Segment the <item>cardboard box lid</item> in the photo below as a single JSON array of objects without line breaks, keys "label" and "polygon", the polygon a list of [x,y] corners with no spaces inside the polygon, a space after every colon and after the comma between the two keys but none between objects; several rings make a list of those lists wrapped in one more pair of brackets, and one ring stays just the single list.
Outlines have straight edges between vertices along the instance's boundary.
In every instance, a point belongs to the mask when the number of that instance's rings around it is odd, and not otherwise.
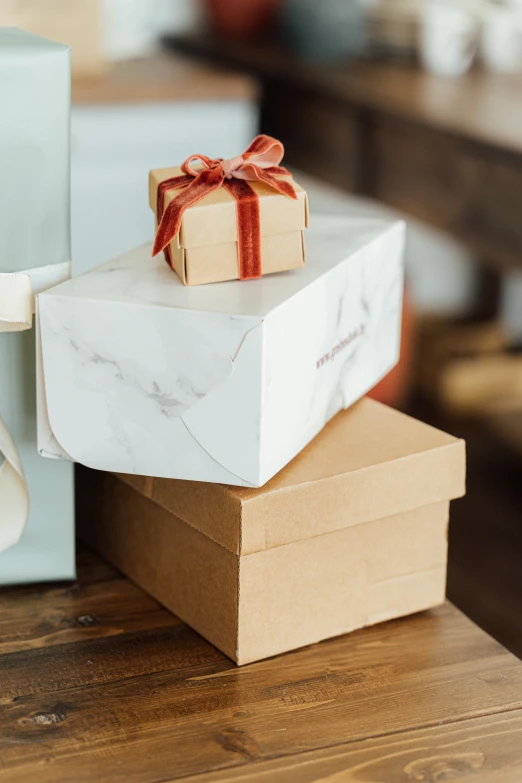
[{"label": "cardboard box lid", "polygon": [[[228,191],[223,187],[205,196],[202,200],[185,212],[178,240],[179,246],[187,249],[229,243],[237,241],[237,222],[236,201]],[[291,178],[281,177],[293,183],[298,196],[297,201],[275,191],[264,182],[249,182],[260,199],[261,235],[272,235],[303,230],[308,227],[308,202],[306,192]],[[151,170],[149,181],[149,204],[156,215],[158,186],[163,180],[183,175],[180,167]],[[170,203],[180,191],[172,190],[166,194],[166,204]]]},{"label": "cardboard box lid", "polygon": [[465,442],[372,400],[365,398],[352,408],[337,415],[313,441],[285,468],[259,490],[225,485],[119,475],[124,481],[234,553],[245,555],[397,514],[434,503],[461,497],[465,491]]}]

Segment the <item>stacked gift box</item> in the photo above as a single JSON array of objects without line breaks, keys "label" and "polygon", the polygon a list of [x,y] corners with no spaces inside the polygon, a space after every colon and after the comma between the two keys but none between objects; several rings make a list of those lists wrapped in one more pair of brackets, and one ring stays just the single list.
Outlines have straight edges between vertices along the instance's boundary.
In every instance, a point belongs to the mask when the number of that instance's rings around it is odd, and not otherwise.
[{"label": "stacked gift box", "polygon": [[393,368],[399,358],[405,228],[402,223],[308,215],[307,195],[281,165],[283,148],[279,141],[260,135],[243,155],[228,161],[193,155],[180,167],[150,172],[150,200],[156,223],[156,241],[38,294],[36,305],[38,444],[42,466],[67,467],[72,460],[90,469],[81,471],[79,534],[130,577],[241,665],[371,624],[436,606],[444,600],[449,500],[464,494],[464,443],[363,396]]},{"label": "stacked gift box", "polygon": [[239,664],[244,664],[366,626],[433,607],[443,602],[445,593],[449,500],[464,494],[464,447],[463,442],[367,398],[336,416],[299,456],[261,489],[124,475],[115,476],[92,471],[81,473],[82,497],[89,498],[80,515],[80,532],[84,539],[166,606]]}]

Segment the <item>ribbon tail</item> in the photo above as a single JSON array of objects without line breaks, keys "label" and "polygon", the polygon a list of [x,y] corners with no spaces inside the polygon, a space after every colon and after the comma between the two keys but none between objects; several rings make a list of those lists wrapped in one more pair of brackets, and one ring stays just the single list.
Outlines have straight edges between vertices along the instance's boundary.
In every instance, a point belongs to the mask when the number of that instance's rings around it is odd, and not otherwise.
[{"label": "ribbon tail", "polygon": [[259,198],[249,183],[243,180],[233,179],[224,181],[224,186],[236,200],[238,239],[238,263],[240,280],[256,279],[262,277],[261,231]]},{"label": "ribbon tail", "polygon": [[[62,282],[70,277],[70,261],[29,269],[22,272],[0,274],[0,332],[24,331],[31,328],[34,309],[35,295]],[[2,418],[0,416],[0,553],[14,545],[18,542],[26,526],[29,513],[29,493],[21,460],[15,444]]]},{"label": "ribbon tail", "polygon": [[[0,416],[0,553],[13,546],[18,542],[25,528],[29,512],[29,494],[21,460],[13,440],[2,418]],[[0,273],[0,333],[25,331],[31,329],[34,307],[33,286],[30,273]]]},{"label": "ribbon tail", "polygon": [[[34,309],[35,295],[62,282],[70,277],[70,262],[66,262],[28,269],[23,272],[0,274],[0,332],[9,332],[24,331],[31,328]],[[22,535],[27,523],[29,512],[29,492],[21,460],[15,444],[2,418],[0,416],[0,553],[16,544]]]},{"label": "ribbon tail", "polygon": [[0,273],[0,332],[17,332],[31,329],[35,303],[35,296],[39,293],[63,282],[70,278],[70,261],[27,269],[21,272],[11,273]]},{"label": "ribbon tail", "polygon": [[2,418],[0,416],[0,456],[4,456],[4,460],[0,467],[0,553],[16,544],[20,539],[27,523],[29,512],[29,494],[21,460],[13,440]]},{"label": "ribbon tail", "polygon": [[33,304],[32,286],[30,275],[21,273],[2,273],[0,277],[0,332],[9,332],[29,330],[32,326]]},{"label": "ribbon tail", "polygon": [[270,167],[267,171],[268,173],[275,176],[284,176],[293,177],[290,171],[284,167],[279,165],[280,166],[276,166]]},{"label": "ribbon tail", "polygon": [[200,201],[207,195],[222,186],[224,177],[220,169],[204,169],[171,201],[164,211],[159,223],[153,248],[153,257],[167,248],[180,231],[182,219],[185,211]]}]

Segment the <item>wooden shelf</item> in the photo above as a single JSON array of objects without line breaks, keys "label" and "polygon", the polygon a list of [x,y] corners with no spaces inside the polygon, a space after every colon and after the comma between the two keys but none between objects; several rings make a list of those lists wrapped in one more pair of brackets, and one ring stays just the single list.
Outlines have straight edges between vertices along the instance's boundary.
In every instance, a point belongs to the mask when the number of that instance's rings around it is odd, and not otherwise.
[{"label": "wooden shelf", "polygon": [[255,101],[258,97],[258,86],[253,78],[213,67],[202,65],[184,57],[172,55],[165,55],[147,59],[127,61],[115,64],[105,73],[99,77],[74,79],[72,87],[72,100],[74,105],[97,104],[129,104],[180,101]]},{"label": "wooden shelf", "polygon": [[288,163],[353,193],[369,196],[446,231],[471,249],[485,266],[498,271],[522,266],[522,224],[518,207],[522,188],[522,76],[492,75],[478,70],[456,80],[433,76],[412,65],[378,62],[362,62],[342,67],[312,67],[301,63],[276,44],[234,42],[202,34],[169,40],[169,45],[179,51],[255,76],[263,84],[262,109],[263,131],[284,139]]},{"label": "wooden shelf", "polygon": [[522,155],[522,75],[504,76],[476,70],[458,79],[452,79],[434,76],[412,65],[393,62],[366,61],[340,67],[313,67],[305,65],[276,43],[245,43],[218,38],[214,36],[200,34],[168,39],[170,45],[179,51],[205,58],[211,58],[261,78],[276,78],[320,93],[322,97],[385,111],[407,120],[412,120],[463,138]]}]

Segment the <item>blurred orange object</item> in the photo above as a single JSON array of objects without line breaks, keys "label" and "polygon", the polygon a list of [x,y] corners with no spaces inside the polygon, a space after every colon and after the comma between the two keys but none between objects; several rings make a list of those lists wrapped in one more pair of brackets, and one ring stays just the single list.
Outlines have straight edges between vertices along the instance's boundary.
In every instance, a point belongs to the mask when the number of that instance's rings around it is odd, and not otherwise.
[{"label": "blurred orange object", "polygon": [[400,409],[405,406],[410,382],[411,370],[411,363],[414,341],[414,314],[407,288],[404,295],[401,344],[401,354],[397,366],[389,373],[369,392],[368,396],[391,407]]},{"label": "blurred orange object", "polygon": [[276,13],[283,0],[206,0],[206,5],[211,23],[216,30],[228,36],[252,38],[266,31],[274,21]]}]

